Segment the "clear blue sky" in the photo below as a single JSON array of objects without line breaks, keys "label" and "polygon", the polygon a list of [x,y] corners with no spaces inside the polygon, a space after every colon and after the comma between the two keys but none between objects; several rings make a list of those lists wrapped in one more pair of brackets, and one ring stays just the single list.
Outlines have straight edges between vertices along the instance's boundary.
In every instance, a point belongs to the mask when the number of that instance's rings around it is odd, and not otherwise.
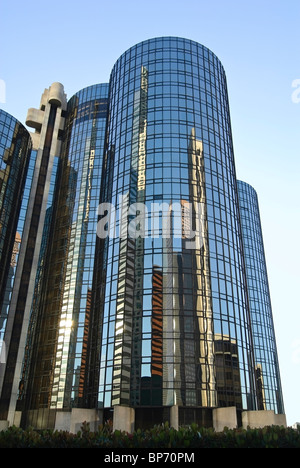
[{"label": "clear blue sky", "polygon": [[80,89],[96,83],[108,82],[112,66],[123,52],[136,43],[152,37],[169,35],[185,37],[199,42],[212,50],[223,63],[227,75],[236,164],[238,177],[254,186],[259,197],[272,302],[287,420],[289,426],[300,419],[300,308],[299,303],[300,277],[299,241],[300,237],[299,204],[299,165],[300,104],[292,101],[293,82],[300,79],[300,0],[150,0],[92,0],[74,1],[54,0],[47,2],[32,0],[2,0],[0,8],[0,78],[6,85],[5,101],[0,106],[24,123],[28,107],[39,107],[41,93],[55,81],[61,81],[69,98]]}]

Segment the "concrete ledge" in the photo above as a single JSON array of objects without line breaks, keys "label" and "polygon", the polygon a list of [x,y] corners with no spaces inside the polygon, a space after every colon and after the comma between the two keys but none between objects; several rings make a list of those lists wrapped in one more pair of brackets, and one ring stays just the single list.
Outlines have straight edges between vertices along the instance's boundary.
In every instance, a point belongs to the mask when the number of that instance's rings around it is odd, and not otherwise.
[{"label": "concrete ledge", "polygon": [[26,121],[26,125],[40,131],[43,123],[45,114],[44,111],[33,108],[29,108],[27,114]]},{"label": "concrete ledge", "polygon": [[242,413],[242,424],[244,429],[251,428],[262,428],[266,426],[270,426],[274,425],[287,427],[286,420],[286,416],[283,414],[275,414],[273,410],[262,410],[258,411],[246,411]]}]

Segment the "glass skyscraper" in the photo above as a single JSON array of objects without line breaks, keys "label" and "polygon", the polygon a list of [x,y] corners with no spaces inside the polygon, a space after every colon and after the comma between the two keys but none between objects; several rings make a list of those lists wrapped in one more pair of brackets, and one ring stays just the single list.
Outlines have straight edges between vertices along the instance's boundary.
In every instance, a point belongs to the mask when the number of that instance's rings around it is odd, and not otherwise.
[{"label": "glass skyscraper", "polygon": [[[23,226],[23,230],[11,297],[9,298],[7,323],[4,332],[4,342],[7,355],[1,369],[0,380],[1,397],[0,402],[0,419],[14,420],[19,391],[23,386],[21,375],[22,364],[26,353],[26,336],[31,315],[32,305],[37,299],[35,286],[39,275],[40,257],[44,248],[45,240],[43,233],[49,232],[47,226],[50,222],[48,209],[51,202],[53,187],[53,177],[57,170],[62,126],[62,116],[65,110],[66,101],[62,85],[58,83],[53,83],[50,88],[45,90],[42,96],[39,109],[30,108],[27,115],[26,124],[35,129],[35,133],[28,134],[32,147],[32,156],[29,175],[33,178],[26,183],[26,193],[22,205],[22,213],[26,212]],[[19,204],[23,200],[20,196]]]},{"label": "glass skyscraper", "polygon": [[[0,304],[2,304],[0,311],[0,332],[1,346],[3,343],[8,314],[8,306],[11,293],[22,233],[22,222],[18,221],[23,218],[21,213],[22,203],[22,199],[26,199],[25,187],[32,145],[29,133],[23,125],[12,116],[0,109],[0,222]],[[3,359],[6,352],[3,348]]]},{"label": "glass skyscraper", "polygon": [[[30,344],[22,375],[24,389],[19,398],[19,408],[26,411],[27,416],[32,424],[36,424],[36,418],[42,419],[37,410],[70,408],[81,404],[84,380],[86,375],[87,335],[90,318],[94,260],[96,256],[95,251],[97,220],[97,212],[100,194],[103,149],[107,111],[107,102],[108,84],[90,86],[75,94],[68,103],[67,116],[61,154],[60,167],[54,198],[55,215],[51,228],[51,241],[44,255],[40,291],[31,316],[31,326],[29,336]],[[47,411],[43,411],[44,417],[48,420]]]},{"label": "glass skyscraper", "polygon": [[145,41],[130,48],[115,63],[108,83],[91,86],[78,92],[62,107],[55,170],[44,218],[27,329],[22,338],[25,342],[15,411],[22,415],[21,424],[39,427],[57,427],[58,414],[74,413],[76,409],[96,410],[106,420],[119,408],[134,409],[136,426],[149,425],[171,419],[172,410],[177,407],[179,424],[188,424],[194,421],[208,426],[213,424],[213,411],[218,408],[235,408],[239,425],[244,411],[272,410],[277,414],[284,413],[276,347],[257,201],[236,177],[226,79],[222,64],[210,50],[194,41],[173,37],[164,37]]},{"label": "glass skyscraper", "polygon": [[[96,298],[96,309],[100,311],[96,336],[100,346],[99,365],[99,387],[94,389],[97,402],[107,408],[116,405],[169,407],[173,405],[208,408],[218,406],[235,406],[241,409],[255,409],[255,385],[249,314],[242,252],[236,181],[225,73],[221,64],[214,54],[199,44],[186,40],[174,38],[162,38],[144,42],[127,51],[117,62],[112,72],[110,84],[110,118],[107,130],[106,155],[107,164],[104,168],[104,183],[101,202],[110,202],[116,206],[121,195],[128,207],[136,203],[144,203],[150,212],[152,203],[189,203],[192,225],[196,224],[196,205],[201,203],[203,207],[201,220],[202,244],[192,249],[187,247],[187,239],[178,237],[172,227],[169,237],[164,238],[160,222],[155,233],[144,238],[118,237],[105,239],[103,262],[100,267],[100,293]],[[153,304],[156,293],[154,275],[160,274],[161,327],[154,327]],[[160,353],[154,354],[154,341],[160,342]],[[127,225],[129,219],[125,216],[121,226]]]},{"label": "glass skyscraper", "polygon": [[256,192],[250,185],[242,181],[238,181],[238,190],[241,216],[242,234],[244,249],[244,256],[246,264],[246,269],[247,287],[249,299],[253,342],[257,388],[257,402],[259,410],[273,410],[277,413],[284,413],[284,408],[282,395],[275,335],[270,294],[268,280],[258,200]]}]

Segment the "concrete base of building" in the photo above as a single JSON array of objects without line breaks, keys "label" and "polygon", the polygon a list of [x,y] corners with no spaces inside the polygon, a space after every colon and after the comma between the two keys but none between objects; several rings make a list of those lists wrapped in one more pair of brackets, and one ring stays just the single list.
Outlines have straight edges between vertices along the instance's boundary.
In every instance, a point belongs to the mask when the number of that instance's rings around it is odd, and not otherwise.
[{"label": "concrete base of building", "polygon": [[[83,424],[87,423],[91,431],[97,431],[100,424],[103,424],[103,410],[74,408],[70,411],[48,409],[32,410],[26,412],[26,422],[22,421],[25,427],[32,427],[38,430],[45,429],[49,429],[61,431],[67,431],[72,433],[76,433],[81,430]],[[21,427],[22,412],[16,410],[13,421],[0,421],[0,430],[5,429],[11,426]]]},{"label": "concrete base of building", "polygon": [[135,420],[135,412],[134,408],[123,406],[115,406],[114,408],[113,421],[113,430],[117,430],[124,431],[130,433],[134,432]]},{"label": "concrete base of building", "polygon": [[[246,411],[242,412],[242,428],[246,429],[249,428],[262,428],[266,426],[280,426],[287,427],[286,418],[285,414],[275,414],[273,410],[262,410],[258,411]],[[216,432],[222,432],[226,426],[229,429],[233,429],[238,428],[237,417],[237,412],[235,407],[228,407],[226,408],[218,408],[213,410],[213,426]]]},{"label": "concrete base of building", "polygon": [[[104,421],[104,410],[72,408],[72,411],[60,411],[50,410],[30,411],[28,417],[28,425],[37,429],[50,429],[67,431],[73,433],[80,431],[84,424],[88,425],[91,431],[97,431],[99,427]],[[285,414],[275,414],[274,411],[244,411],[241,416],[242,428],[261,428],[267,426],[280,426],[287,427]],[[225,428],[232,429],[239,428],[236,407],[212,408],[212,426],[216,432],[222,432]],[[120,405],[114,407],[113,414],[113,430],[118,430],[132,433],[135,429],[135,408]],[[169,425],[178,431],[180,425],[179,410],[179,406],[171,406],[169,414]],[[22,413],[16,411],[13,424],[6,421],[0,421],[0,430],[6,430],[11,424],[20,427]],[[167,421],[161,421],[162,424]]]},{"label": "concrete base of building", "polygon": [[103,422],[103,413],[101,410],[91,409],[87,409],[73,408],[71,412],[57,412],[56,416],[55,425],[55,430],[62,430],[67,431],[72,433],[76,433],[81,430],[84,424],[88,425],[91,431],[97,431],[99,427]]},{"label": "concrete base of building", "polygon": [[226,426],[229,429],[235,429],[238,427],[237,418],[237,414],[236,407],[226,407],[222,408],[219,408],[213,409],[213,426],[216,432],[222,432]]},{"label": "concrete base of building", "polygon": [[[286,420],[286,416],[283,414],[275,414],[274,411],[244,411],[242,414],[242,426],[244,429],[251,428],[259,428],[267,426],[280,426],[287,427]],[[223,428],[234,429],[238,428],[238,424],[237,411],[236,407],[226,407],[224,408],[217,408],[212,410],[213,423],[213,427],[216,432],[221,432],[225,429]],[[134,408],[122,406],[115,406],[114,409],[113,426],[113,430],[119,430],[131,433],[134,431],[135,412]],[[170,409],[170,418],[169,425],[178,431],[179,425],[179,406],[172,406]]]},{"label": "concrete base of building", "polygon": [[263,411],[246,411],[242,413],[242,424],[244,429],[251,428],[261,428],[266,426],[270,426],[274,425],[287,427],[286,420],[286,416],[283,414],[276,414],[271,410],[265,410]]},{"label": "concrete base of building", "polygon": [[8,429],[9,425],[8,421],[4,420],[0,420],[0,431],[4,431]]}]

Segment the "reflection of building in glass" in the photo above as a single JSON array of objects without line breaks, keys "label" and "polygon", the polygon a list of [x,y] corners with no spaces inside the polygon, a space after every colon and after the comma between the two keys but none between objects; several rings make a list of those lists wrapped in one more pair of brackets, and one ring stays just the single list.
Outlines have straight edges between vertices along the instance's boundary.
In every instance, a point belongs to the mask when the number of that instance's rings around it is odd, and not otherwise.
[{"label": "reflection of building in glass", "polygon": [[218,395],[218,402],[220,407],[228,407],[235,406],[240,409],[242,408],[241,387],[241,380],[238,359],[238,350],[236,340],[230,340],[228,336],[216,335],[215,338],[215,354],[216,376],[216,383]]},{"label": "reflection of building in glass", "polygon": [[[193,421],[206,426],[212,424],[214,409],[235,406],[240,423],[243,411],[265,409],[283,412],[277,357],[264,271],[254,278],[262,264],[260,249],[262,241],[249,226],[256,223],[253,200],[243,198],[248,192],[236,179],[226,79],[222,64],[210,50],[195,42],[179,38],[166,37],[145,41],[126,51],[117,61],[112,71],[109,84],[94,85],[79,91],[67,102],[61,85],[55,83],[44,93],[39,110],[29,109],[27,123],[37,130],[32,136],[34,144],[18,226],[22,242],[5,320],[11,324],[13,348],[9,349],[1,403],[3,419],[13,420],[14,415],[22,415],[22,426],[57,427],[65,414],[72,419],[78,409],[101,413],[104,419],[121,409],[134,409],[136,425],[148,425],[168,419],[178,410],[179,424],[189,424]],[[106,214],[98,204],[107,203],[116,208],[114,230],[107,230],[107,237],[95,235]],[[142,219],[145,212],[151,213],[151,233]],[[252,272],[251,256],[261,262]],[[272,330],[272,337],[267,338],[267,329]],[[265,329],[258,335],[258,327]]]},{"label": "reflection of building in glass", "polygon": [[34,423],[44,408],[55,409],[69,408],[76,404],[82,404],[83,388],[82,376],[86,371],[83,363],[86,358],[87,327],[89,322],[91,294],[95,253],[97,210],[99,201],[103,146],[107,103],[107,85],[98,85],[83,90],[74,95],[68,103],[61,157],[61,165],[54,203],[55,213],[51,227],[52,241],[45,255],[45,265],[42,272],[43,278],[37,306],[32,317],[34,324],[28,368],[24,378],[24,404],[28,414],[28,421]]},{"label": "reflection of building in glass", "polygon": [[18,257],[21,240],[20,233],[16,232],[15,240],[13,248],[11,260],[9,270],[7,277],[7,281],[2,304],[2,308],[0,318],[0,339],[3,340],[4,336],[5,326],[8,315],[8,311],[10,300],[11,295],[13,288],[13,281],[16,267],[17,263],[17,257]]},{"label": "reflection of building in glass", "polygon": [[[102,242],[104,262],[96,274],[95,306],[100,312],[97,335],[94,350],[101,349],[99,361],[100,377],[96,400],[107,409],[115,405],[138,407],[152,404],[154,385],[151,373],[153,359],[157,357],[153,351],[153,341],[150,328],[144,328],[154,314],[152,300],[156,293],[153,281],[153,264],[162,275],[162,333],[163,369],[160,389],[162,396],[161,409],[172,406],[212,408],[218,407],[225,393],[233,394],[231,399],[239,410],[256,409],[256,393],[254,363],[239,214],[225,74],[221,63],[209,50],[194,42],[175,38],[164,38],[146,41],[133,47],[122,55],[113,68],[110,84],[110,109],[105,150],[107,163],[104,167],[101,201],[116,204],[120,195],[128,194],[128,205],[142,201],[149,207],[152,202],[179,202],[183,208],[185,200],[192,206],[191,227],[200,226],[201,235],[193,250],[187,239],[176,237],[176,215],[172,216],[170,223],[171,236],[163,239],[161,219],[157,229],[158,235],[142,239],[122,238],[111,238]],[[216,370],[215,335],[223,342],[235,343],[238,369],[234,376],[239,375],[238,392],[232,392],[232,378],[224,380],[221,395],[216,385]],[[143,171],[142,179],[137,176],[140,153]],[[122,220],[122,228],[131,219],[125,216]],[[141,183],[142,195],[138,192]],[[145,386],[148,391],[146,400]]]},{"label": "reflection of building in glass", "polygon": [[[19,243],[16,234],[21,207],[22,197],[24,191],[32,144],[29,133],[22,124],[13,117],[4,111],[0,109],[0,304],[3,304],[3,299],[7,302],[9,294],[6,286],[7,274],[10,278],[8,288],[11,288],[11,281],[16,262],[14,251],[15,242]],[[1,326],[0,331],[1,340],[5,330]],[[8,313],[2,306],[1,315]]]},{"label": "reflection of building in glass", "polygon": [[238,180],[238,190],[242,229],[248,293],[249,297],[256,373],[258,397],[258,408],[261,410],[273,410],[277,413],[283,413],[283,403],[278,360],[268,279],[259,209],[257,195],[254,189],[248,184]]},{"label": "reflection of building in glass", "polygon": [[79,405],[79,402],[82,401],[84,394],[84,388],[85,382],[87,378],[88,372],[87,366],[88,346],[88,341],[90,326],[90,319],[92,299],[92,290],[90,287],[87,292],[86,311],[83,336],[82,353],[80,369],[79,374],[79,381],[75,388],[76,388],[75,393],[78,392],[78,402],[76,406]]},{"label": "reflection of building in glass", "polygon": [[141,385],[141,404],[147,406],[162,406],[162,388],[163,366],[163,277],[161,269],[155,265],[153,265],[152,284],[152,314],[143,318],[142,333],[144,338],[151,339],[151,359],[144,363],[144,367],[149,367],[148,376],[143,377]]},{"label": "reflection of building in glass", "polygon": [[159,268],[154,265],[152,279],[153,283],[152,306],[151,329],[152,337],[152,350],[151,373],[152,376],[155,375],[162,377],[163,349],[162,330],[163,332],[163,282],[162,273]]},{"label": "reflection of building in glass", "polygon": [[[0,419],[6,419],[11,391],[11,386],[4,387],[3,383],[6,376],[10,382],[14,369],[8,370],[6,364],[10,357],[8,353],[10,342],[9,308],[19,252],[20,243],[22,236],[22,227],[18,220],[22,217],[22,198],[24,194],[32,145],[29,133],[21,123],[4,111],[0,110],[0,331],[1,349],[4,342],[6,358],[1,358],[0,369]],[[12,344],[17,349],[17,342]]]},{"label": "reflection of building in glass", "polygon": [[13,291],[9,307],[8,324],[5,335],[8,355],[1,383],[2,390],[1,399],[1,417],[11,420],[15,411],[17,397],[20,384],[20,375],[32,303],[34,299],[35,282],[37,274],[47,210],[49,199],[50,183],[55,165],[55,159],[59,153],[62,124],[62,115],[66,101],[62,85],[58,83],[53,83],[50,88],[45,90],[42,96],[39,109],[29,109],[26,121],[27,125],[34,128],[35,132],[31,134],[35,165],[34,164],[32,183],[28,187],[29,193],[26,211],[26,216],[23,229],[22,239]]},{"label": "reflection of building in glass", "polygon": [[[30,155],[27,173],[24,186],[23,195],[21,199],[21,204],[17,227],[17,231],[15,241],[13,254],[8,275],[2,304],[0,329],[1,331],[1,339],[3,339],[6,329],[7,319],[11,301],[14,283],[16,276],[17,267],[23,234],[26,216],[30,196],[31,184],[32,186],[34,167],[35,167],[36,151],[32,149]],[[5,279],[1,284],[5,285]],[[23,249],[25,244],[23,241]],[[6,341],[7,339],[7,334],[6,335]]]}]

